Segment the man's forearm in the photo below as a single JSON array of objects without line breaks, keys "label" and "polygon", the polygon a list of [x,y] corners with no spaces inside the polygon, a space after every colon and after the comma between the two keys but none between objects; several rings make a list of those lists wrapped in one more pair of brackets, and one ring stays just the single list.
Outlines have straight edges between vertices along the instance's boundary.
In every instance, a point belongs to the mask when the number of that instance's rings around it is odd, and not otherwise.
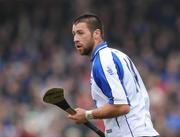
[{"label": "man's forearm", "polygon": [[121,105],[117,105],[107,104],[99,108],[97,108],[93,110],[92,111],[92,115],[94,119],[105,119],[115,117],[122,115],[123,115],[127,114],[130,110],[129,105],[125,104]]}]

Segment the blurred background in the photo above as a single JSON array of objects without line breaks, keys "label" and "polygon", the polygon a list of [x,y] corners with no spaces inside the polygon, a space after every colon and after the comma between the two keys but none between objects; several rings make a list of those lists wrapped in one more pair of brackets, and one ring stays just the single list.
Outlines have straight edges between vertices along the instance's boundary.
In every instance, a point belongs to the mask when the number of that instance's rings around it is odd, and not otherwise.
[{"label": "blurred background", "polygon": [[[84,12],[90,11],[99,15],[102,19],[104,23],[106,40],[110,46],[118,49],[126,53],[135,63],[144,81],[149,93],[151,102],[151,113],[153,122],[155,127],[162,137],[180,137],[180,0],[95,0],[61,0],[57,1],[53,0],[35,1],[9,1],[0,1],[0,137],[96,137],[98,136],[82,125],[78,126],[72,121],[67,118],[67,114],[56,107],[42,102],[42,97],[46,90],[52,87],[65,87],[65,96],[70,104],[74,107],[78,106],[87,109],[95,107],[90,96],[90,86],[89,82],[90,74],[90,60],[77,54],[74,47],[71,32],[72,22],[75,17]],[[101,121],[92,121],[99,127],[103,130],[103,126]]]}]

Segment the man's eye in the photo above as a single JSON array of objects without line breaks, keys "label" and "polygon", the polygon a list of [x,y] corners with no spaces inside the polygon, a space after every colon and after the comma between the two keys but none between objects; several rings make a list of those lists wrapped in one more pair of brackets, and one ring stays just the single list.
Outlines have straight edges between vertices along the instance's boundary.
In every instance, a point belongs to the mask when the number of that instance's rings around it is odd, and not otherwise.
[{"label": "man's eye", "polygon": [[83,32],[79,32],[80,33],[77,33],[81,35],[85,33]]}]

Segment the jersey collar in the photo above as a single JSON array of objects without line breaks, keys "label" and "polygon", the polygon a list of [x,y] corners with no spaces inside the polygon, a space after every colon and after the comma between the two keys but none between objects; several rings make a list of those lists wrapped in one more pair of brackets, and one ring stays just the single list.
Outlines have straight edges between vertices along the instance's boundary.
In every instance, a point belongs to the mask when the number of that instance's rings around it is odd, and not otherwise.
[{"label": "jersey collar", "polygon": [[92,62],[98,52],[102,49],[107,47],[107,43],[105,42],[102,43],[96,46],[92,54],[91,60]]}]

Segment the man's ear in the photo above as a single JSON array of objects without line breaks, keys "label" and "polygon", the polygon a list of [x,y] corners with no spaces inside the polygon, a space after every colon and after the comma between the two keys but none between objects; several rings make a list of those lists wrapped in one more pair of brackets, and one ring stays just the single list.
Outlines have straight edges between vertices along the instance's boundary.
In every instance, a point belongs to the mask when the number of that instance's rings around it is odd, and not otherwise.
[{"label": "man's ear", "polygon": [[100,29],[96,29],[93,34],[94,38],[97,39],[101,37],[101,33]]}]

